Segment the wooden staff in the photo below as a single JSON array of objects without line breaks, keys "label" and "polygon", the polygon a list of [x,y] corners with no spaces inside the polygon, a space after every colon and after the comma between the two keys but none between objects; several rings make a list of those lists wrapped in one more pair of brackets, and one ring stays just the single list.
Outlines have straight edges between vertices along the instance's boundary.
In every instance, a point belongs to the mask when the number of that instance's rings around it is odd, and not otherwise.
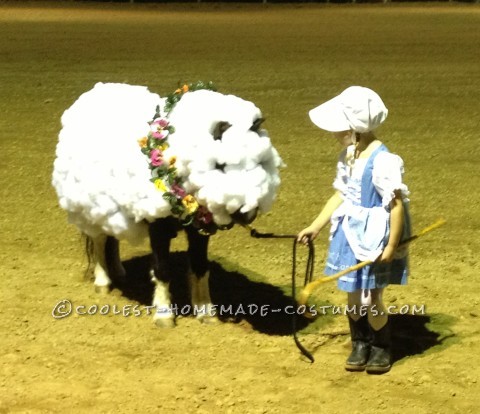
[{"label": "wooden staff", "polygon": [[[308,283],[299,294],[298,303],[300,305],[305,305],[307,301],[313,290],[322,284],[338,279],[344,275],[362,268],[373,263],[374,262],[366,260],[368,261],[363,261],[355,265],[341,271],[333,275],[321,278],[312,282]],[[410,237],[403,241],[398,247],[402,247],[444,224],[447,221],[441,218],[431,225],[425,228],[417,234]]]}]

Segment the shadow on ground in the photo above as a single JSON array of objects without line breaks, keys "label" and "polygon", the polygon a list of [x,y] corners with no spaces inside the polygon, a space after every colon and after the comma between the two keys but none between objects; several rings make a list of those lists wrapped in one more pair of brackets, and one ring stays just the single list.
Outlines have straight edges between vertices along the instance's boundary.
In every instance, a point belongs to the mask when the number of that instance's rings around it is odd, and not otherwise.
[{"label": "shadow on ground", "polygon": [[[288,335],[293,333],[293,316],[290,312],[296,308],[296,302],[278,287],[267,283],[252,281],[245,275],[239,272],[226,270],[218,263],[213,260],[210,264],[210,287],[212,302],[217,306],[217,310],[222,311],[218,318],[225,322],[238,323],[242,321],[248,322],[254,330],[271,335]],[[123,263],[127,274],[126,283],[114,285],[126,297],[146,305],[151,305],[153,292],[153,285],[150,280],[149,274],[151,255],[135,257]],[[171,257],[172,281],[170,287],[173,302],[179,311],[188,310],[190,303],[187,284],[187,255],[183,252],[173,252]],[[299,314],[296,320],[296,330],[301,330],[310,324],[311,320]]]},{"label": "shadow on ground", "polygon": [[422,354],[434,347],[441,345],[448,345],[446,341],[456,337],[450,329],[453,322],[453,318],[442,315],[407,315],[390,315],[390,319],[392,331],[392,352],[393,362],[399,361],[410,356]]},{"label": "shadow on ground", "polygon": [[[212,300],[219,310],[225,310],[218,318],[223,321],[236,323],[247,321],[258,332],[273,335],[290,335],[293,331],[293,316],[285,311],[296,308],[296,302],[278,287],[267,283],[253,281],[240,272],[226,270],[218,263],[212,260],[210,268],[210,287]],[[394,363],[410,356],[422,354],[431,348],[442,345],[446,339],[452,337],[450,327],[453,321],[443,315],[435,315],[433,323],[431,315],[390,315],[393,342],[392,351]],[[125,297],[147,305],[152,305],[153,285],[150,280],[149,274],[151,255],[131,258],[123,263],[127,273],[126,283],[117,286]],[[189,309],[190,301],[187,285],[187,255],[183,252],[173,252],[171,256],[172,280],[170,288],[172,299],[178,310]],[[302,330],[312,324],[312,320],[300,315],[296,319],[296,331]],[[262,307],[269,310],[265,315],[261,313]],[[324,324],[322,330],[328,329]]]}]

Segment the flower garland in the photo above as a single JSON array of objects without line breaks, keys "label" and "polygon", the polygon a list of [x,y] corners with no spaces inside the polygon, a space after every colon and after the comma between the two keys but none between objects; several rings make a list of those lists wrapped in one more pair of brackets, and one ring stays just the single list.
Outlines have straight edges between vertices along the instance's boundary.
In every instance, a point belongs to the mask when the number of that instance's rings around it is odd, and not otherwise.
[{"label": "flower garland", "polygon": [[188,92],[203,89],[216,91],[212,82],[205,83],[200,81],[193,84],[185,84],[167,97],[164,109],[166,116],[162,118],[158,105],[153,119],[149,122],[150,130],[147,135],[138,140],[142,153],[147,156],[152,176],[151,180],[159,191],[163,191],[163,198],[169,202],[171,209],[171,213],[181,221],[184,226],[192,224],[206,234],[211,234],[215,232],[215,226],[212,215],[205,207],[200,205],[193,195],[187,193],[183,185],[183,179],[177,175],[177,170],[175,166],[176,160],[174,155],[167,160],[164,156],[164,152],[169,147],[168,137],[175,132],[175,127],[169,123],[168,116],[178,101]]},{"label": "flower garland", "polygon": [[171,94],[167,96],[165,105],[164,109],[165,113],[169,114],[176,104],[182,98],[185,93],[193,91],[202,90],[206,90],[217,91],[216,87],[214,86],[213,82],[209,81],[209,82],[198,81],[195,83],[185,84],[177,89]]}]

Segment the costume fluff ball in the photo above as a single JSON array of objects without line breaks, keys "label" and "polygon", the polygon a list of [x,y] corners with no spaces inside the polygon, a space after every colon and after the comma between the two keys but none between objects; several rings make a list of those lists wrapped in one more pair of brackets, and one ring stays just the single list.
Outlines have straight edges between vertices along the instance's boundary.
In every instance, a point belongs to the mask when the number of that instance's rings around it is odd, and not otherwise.
[{"label": "costume fluff ball", "polygon": [[[209,90],[198,90],[185,93],[168,113],[163,112],[166,101],[142,86],[97,83],[93,89],[83,94],[62,116],[62,126],[57,147],[52,183],[58,195],[60,206],[68,212],[69,221],[79,227],[81,231],[94,238],[102,233],[135,243],[141,241],[146,235],[148,222],[172,215],[172,205],[164,195],[166,190],[152,181],[151,159],[142,152],[139,142],[152,131],[151,121],[159,107],[160,111],[157,115],[164,116],[173,127],[162,153],[162,161],[175,168],[175,174],[182,182],[182,192],[194,197],[199,206],[209,212],[213,222],[219,226],[227,226],[232,222],[231,213],[247,213],[254,210],[265,212],[270,209],[280,182],[278,171],[282,161],[264,130],[251,130],[252,125],[261,118],[261,111],[253,104],[235,96],[222,94]],[[220,137],[214,137],[214,131],[219,122],[229,125]]]}]

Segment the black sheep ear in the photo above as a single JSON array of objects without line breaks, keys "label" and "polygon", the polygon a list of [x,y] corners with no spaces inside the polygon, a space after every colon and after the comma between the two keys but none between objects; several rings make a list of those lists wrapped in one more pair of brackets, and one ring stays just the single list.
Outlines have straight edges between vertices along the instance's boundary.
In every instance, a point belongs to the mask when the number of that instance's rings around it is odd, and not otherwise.
[{"label": "black sheep ear", "polygon": [[224,132],[229,129],[232,125],[229,123],[225,121],[219,121],[215,126],[212,133],[214,140],[221,140]]},{"label": "black sheep ear", "polygon": [[261,125],[265,120],[264,118],[259,118],[255,120],[250,128],[251,131],[258,133],[259,130]]}]

